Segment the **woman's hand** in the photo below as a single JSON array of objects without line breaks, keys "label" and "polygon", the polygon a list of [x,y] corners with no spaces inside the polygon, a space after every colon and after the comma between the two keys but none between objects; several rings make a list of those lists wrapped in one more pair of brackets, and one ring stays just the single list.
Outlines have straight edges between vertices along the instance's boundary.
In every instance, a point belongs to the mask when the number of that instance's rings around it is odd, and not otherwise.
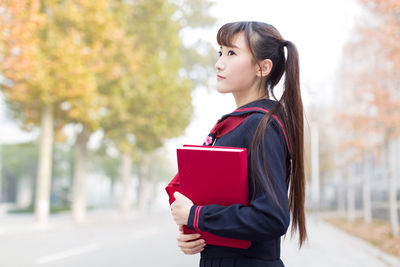
[{"label": "woman's hand", "polygon": [[190,255],[198,253],[204,250],[204,248],[206,244],[204,240],[202,239],[198,239],[202,236],[199,234],[184,234],[183,231],[183,226],[179,224],[179,230],[180,232],[177,237],[178,245],[183,253],[187,255]]},{"label": "woman's hand", "polygon": [[193,206],[193,202],[190,199],[178,192],[174,193],[175,200],[171,205],[171,213],[173,217],[173,219],[177,225],[187,225],[191,207]]}]

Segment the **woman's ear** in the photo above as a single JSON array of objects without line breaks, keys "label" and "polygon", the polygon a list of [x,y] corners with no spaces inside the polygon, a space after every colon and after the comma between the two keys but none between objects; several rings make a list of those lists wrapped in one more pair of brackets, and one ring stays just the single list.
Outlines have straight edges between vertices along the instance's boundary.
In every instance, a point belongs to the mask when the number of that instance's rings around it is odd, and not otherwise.
[{"label": "woman's ear", "polygon": [[258,69],[257,72],[257,76],[261,77],[265,77],[266,76],[271,72],[273,64],[271,60],[270,59],[266,59],[258,63],[257,66]]}]

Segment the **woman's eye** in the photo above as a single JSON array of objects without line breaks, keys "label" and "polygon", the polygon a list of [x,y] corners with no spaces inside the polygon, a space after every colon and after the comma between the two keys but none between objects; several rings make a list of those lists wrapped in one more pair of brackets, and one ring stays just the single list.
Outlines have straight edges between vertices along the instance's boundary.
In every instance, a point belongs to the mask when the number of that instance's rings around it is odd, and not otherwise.
[{"label": "woman's eye", "polygon": [[218,56],[222,56],[222,52],[220,51],[218,51]]},{"label": "woman's eye", "polygon": [[229,50],[228,53],[228,55],[234,55],[235,53],[233,50]]}]

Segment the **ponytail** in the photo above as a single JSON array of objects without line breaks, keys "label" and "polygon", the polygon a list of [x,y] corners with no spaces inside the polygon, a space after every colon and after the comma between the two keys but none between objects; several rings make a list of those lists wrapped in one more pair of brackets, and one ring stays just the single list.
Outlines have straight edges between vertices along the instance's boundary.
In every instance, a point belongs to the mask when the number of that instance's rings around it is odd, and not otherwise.
[{"label": "ponytail", "polygon": [[[294,234],[298,229],[299,235],[299,246],[301,247],[307,237],[305,222],[305,209],[304,211],[305,198],[304,154],[303,156],[304,147],[303,138],[304,134],[303,125],[303,108],[300,90],[299,73],[299,62],[297,49],[293,43],[289,41],[281,41],[278,46],[278,50],[280,54],[275,61],[276,65],[273,68],[267,81],[268,88],[274,98],[273,91],[274,87],[279,81],[283,74],[285,74],[284,88],[282,96],[275,106],[260,122],[250,146],[251,157],[255,157],[264,146],[264,136],[267,128],[270,122],[270,117],[275,113],[281,118],[288,140],[288,148],[291,154],[290,166],[287,172],[286,183],[289,193],[289,209],[292,215],[292,224],[291,233]],[[255,164],[251,164],[252,173],[256,176],[253,182],[253,191],[256,192],[264,187],[273,197],[277,203],[277,200],[273,185],[275,179],[267,179],[266,183],[264,178],[259,174],[262,173]],[[270,177],[268,169],[268,164],[264,154],[262,152],[264,172]],[[284,56],[284,47],[287,47],[287,58],[285,63]]]},{"label": "ponytail", "polygon": [[299,71],[299,65],[298,52],[294,44],[285,40],[287,49],[287,58],[285,66],[285,70],[284,93],[279,101],[283,107],[282,118],[284,126],[288,136],[289,145],[291,150],[291,160],[290,173],[287,182],[289,193],[289,208],[292,214],[292,226],[291,230],[292,234],[297,230],[299,231],[299,242],[301,247],[307,236],[305,224],[305,213],[304,209],[305,199],[304,153],[304,145],[303,138],[304,134],[303,121],[303,108],[300,90]]}]

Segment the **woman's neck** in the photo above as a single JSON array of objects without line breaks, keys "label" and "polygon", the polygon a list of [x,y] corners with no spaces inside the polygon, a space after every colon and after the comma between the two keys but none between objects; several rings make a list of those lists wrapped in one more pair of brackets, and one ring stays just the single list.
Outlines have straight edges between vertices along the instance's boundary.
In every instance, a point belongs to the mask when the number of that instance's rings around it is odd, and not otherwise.
[{"label": "woman's neck", "polygon": [[258,90],[256,91],[236,92],[234,92],[232,93],[235,99],[236,104],[237,108],[238,108],[249,103],[253,102],[257,100],[268,98],[268,94],[261,94]]}]

